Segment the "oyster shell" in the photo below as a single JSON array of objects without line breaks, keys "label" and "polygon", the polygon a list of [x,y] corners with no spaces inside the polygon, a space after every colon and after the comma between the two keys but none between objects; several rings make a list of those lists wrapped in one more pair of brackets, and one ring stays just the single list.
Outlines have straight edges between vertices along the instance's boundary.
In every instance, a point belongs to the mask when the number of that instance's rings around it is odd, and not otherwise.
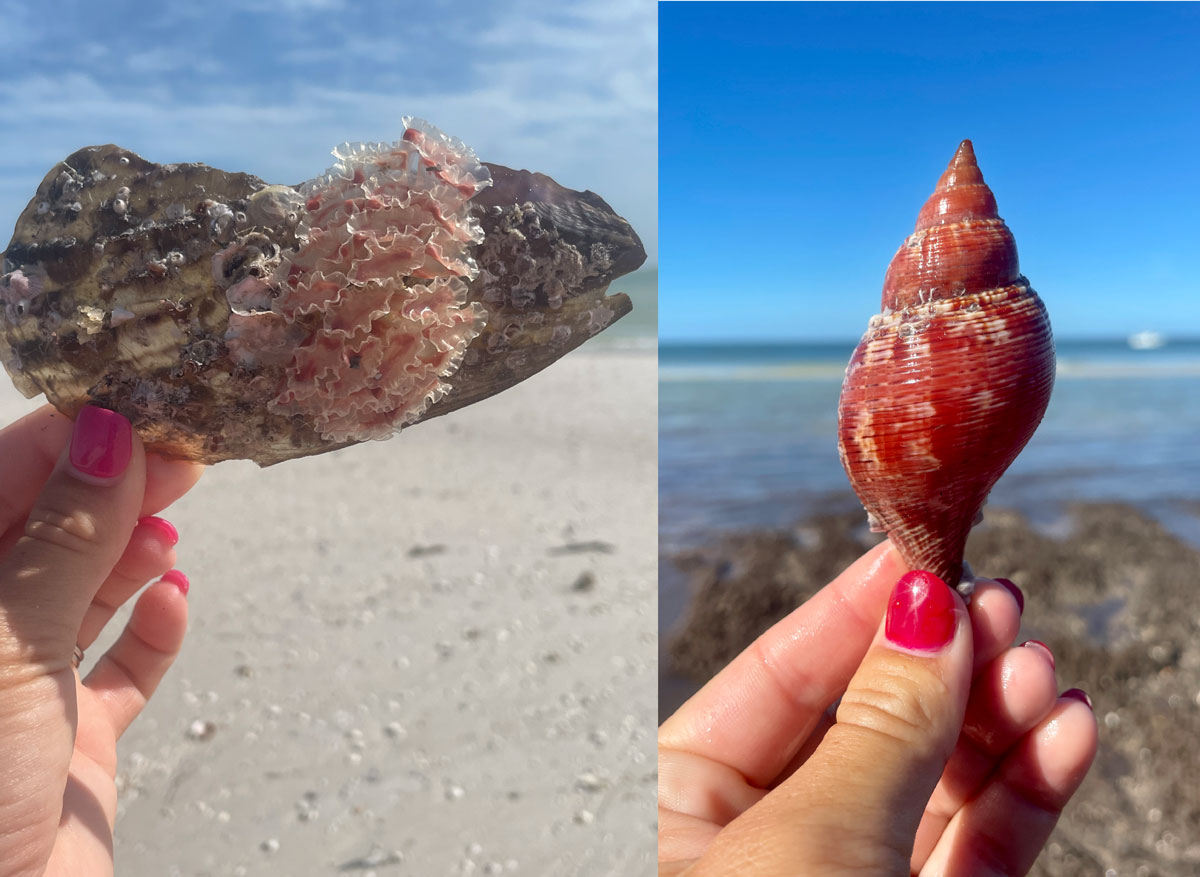
[{"label": "oyster shell", "polygon": [[114,145],[82,148],[51,169],[17,223],[0,278],[0,356],[18,388],[29,397],[42,393],[69,417],[89,402],[116,410],[130,419],[149,448],[163,455],[208,463],[242,457],[266,465],[389,436],[399,429],[487,398],[541,370],[631,310],[627,295],[605,295],[610,281],[639,267],[646,255],[633,229],[594,193],[569,190],[544,175],[478,162],[469,148],[422,121],[406,119],[404,139],[392,144],[342,145],[329,172],[299,186],[269,185],[256,177],[195,164],[158,165]]}]

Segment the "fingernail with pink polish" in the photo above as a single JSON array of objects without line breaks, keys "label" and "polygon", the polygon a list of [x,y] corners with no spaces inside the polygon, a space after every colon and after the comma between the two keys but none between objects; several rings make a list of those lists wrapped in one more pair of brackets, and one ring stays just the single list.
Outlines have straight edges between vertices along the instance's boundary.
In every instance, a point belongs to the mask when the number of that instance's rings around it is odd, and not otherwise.
[{"label": "fingernail with pink polish", "polygon": [[1009,591],[1015,599],[1019,608],[1019,613],[1023,613],[1024,606],[1025,602],[1023,593],[1017,585],[1009,579],[1005,578],[996,578],[995,580]]},{"label": "fingernail with pink polish", "polygon": [[1055,668],[1055,660],[1051,649],[1043,642],[1035,640],[1030,640],[1021,644],[1022,647],[1029,648],[1042,653],[1049,661],[1052,668]]},{"label": "fingernail with pink polish", "polygon": [[70,446],[69,459],[71,466],[79,473],[91,478],[112,479],[124,473],[132,457],[132,429],[129,421],[116,412],[89,405],[81,409],[75,420]]},{"label": "fingernail with pink polish", "polygon": [[1082,689],[1072,688],[1061,693],[1060,697],[1071,698],[1083,702],[1089,709],[1095,711],[1089,696]]},{"label": "fingernail with pink polish", "polygon": [[160,581],[168,582],[175,585],[183,595],[187,595],[190,588],[190,583],[186,575],[176,569],[172,569],[163,575]]},{"label": "fingernail with pink polish", "polygon": [[885,637],[902,648],[916,651],[935,652],[947,645],[953,637],[957,621],[956,607],[952,591],[939,577],[925,571],[914,571],[901,576],[891,595],[885,620]]},{"label": "fingernail with pink polish", "polygon": [[177,529],[168,521],[162,518],[155,516],[148,516],[138,520],[138,526],[142,526],[150,528],[158,532],[168,542],[170,546],[175,546],[179,540],[179,535]]}]

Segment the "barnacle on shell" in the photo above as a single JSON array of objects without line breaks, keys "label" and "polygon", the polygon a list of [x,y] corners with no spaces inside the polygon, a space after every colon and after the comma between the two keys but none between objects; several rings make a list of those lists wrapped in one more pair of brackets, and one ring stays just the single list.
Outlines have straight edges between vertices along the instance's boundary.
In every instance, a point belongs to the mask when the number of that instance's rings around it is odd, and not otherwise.
[{"label": "barnacle on shell", "polygon": [[404,135],[395,143],[344,144],[333,151],[337,161],[326,173],[294,188],[194,164],[156,165],[114,145],[81,149],[51,170],[17,223],[0,278],[0,356],[18,388],[31,397],[40,392],[71,416],[85,403],[104,405],[129,417],[149,447],[163,454],[205,462],[248,457],[264,465],[392,435],[401,428],[488,397],[535,373],[631,310],[627,296],[605,294],[611,280],[637,268],[646,256],[634,231],[594,193],[568,190],[543,175],[480,163],[468,146],[420,120],[404,119]]}]

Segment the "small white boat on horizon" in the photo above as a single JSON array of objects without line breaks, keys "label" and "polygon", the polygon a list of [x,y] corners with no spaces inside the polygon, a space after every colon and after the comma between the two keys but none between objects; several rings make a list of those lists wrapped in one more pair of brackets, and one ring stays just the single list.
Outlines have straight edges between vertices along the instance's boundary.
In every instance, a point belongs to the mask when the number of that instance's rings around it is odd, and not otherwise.
[{"label": "small white boat on horizon", "polygon": [[1143,331],[1132,334],[1128,337],[1127,342],[1129,347],[1134,350],[1153,350],[1158,349],[1166,345],[1167,341],[1164,335],[1158,332],[1150,331]]}]

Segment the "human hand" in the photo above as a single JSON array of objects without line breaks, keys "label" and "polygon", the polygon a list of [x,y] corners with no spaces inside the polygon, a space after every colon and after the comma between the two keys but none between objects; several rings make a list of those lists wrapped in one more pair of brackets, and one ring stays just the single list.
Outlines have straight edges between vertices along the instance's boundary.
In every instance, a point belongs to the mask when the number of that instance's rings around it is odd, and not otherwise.
[{"label": "human hand", "polygon": [[147,581],[168,572],[174,564],[175,530],[163,520],[150,517],[190,489],[204,467],[148,456],[124,417],[86,407],[74,423],[47,406],[0,431],[0,852],[0,877],[43,875],[112,875],[112,834],[116,811],[116,740],[139,713],[180,649],[186,626],[186,578],[176,571],[143,592],[123,633],[81,683],[72,659],[75,647],[88,648],[119,607]]},{"label": "human hand", "polygon": [[[864,555],[829,585],[754,642],[661,726],[659,736],[659,875],[786,875],[847,873],[881,875],[1022,875],[1028,871],[1095,756],[1097,735],[1094,717],[1082,691],[1057,695],[1052,654],[1041,643],[1009,648],[1019,626],[1018,590],[981,578],[968,609],[957,594],[926,573],[907,578],[899,554],[886,542]],[[914,611],[903,613],[896,594],[906,591]],[[903,648],[895,639],[912,644],[923,637],[928,649]],[[839,700],[835,721],[827,711]]]}]

